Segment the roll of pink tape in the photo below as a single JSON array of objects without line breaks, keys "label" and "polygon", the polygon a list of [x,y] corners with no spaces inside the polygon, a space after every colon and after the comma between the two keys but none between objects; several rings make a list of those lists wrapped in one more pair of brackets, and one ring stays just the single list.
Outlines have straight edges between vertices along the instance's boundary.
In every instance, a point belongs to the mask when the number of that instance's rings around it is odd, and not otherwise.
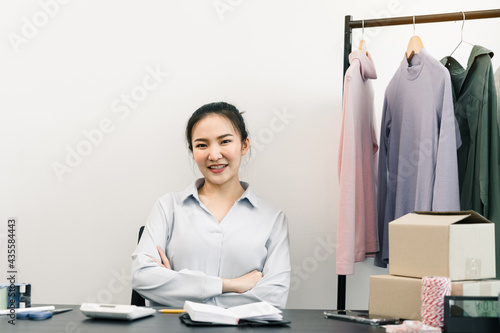
[{"label": "roll of pink tape", "polygon": [[422,292],[421,297],[422,301],[421,316],[424,324],[436,327],[443,327],[444,313],[444,297],[451,294],[451,280],[447,277],[426,276],[422,280]]}]

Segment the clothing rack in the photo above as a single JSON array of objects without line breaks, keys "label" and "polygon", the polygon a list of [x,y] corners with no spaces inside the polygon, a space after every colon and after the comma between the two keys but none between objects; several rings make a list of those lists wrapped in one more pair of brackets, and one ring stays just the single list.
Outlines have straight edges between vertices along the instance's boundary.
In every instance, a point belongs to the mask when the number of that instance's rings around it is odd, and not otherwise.
[{"label": "clothing rack", "polygon": [[[377,19],[359,20],[353,21],[351,15],[345,16],[344,45],[344,52],[343,69],[344,77],[349,65],[349,55],[352,49],[352,30],[359,28],[381,27],[385,26],[404,25],[442,22],[453,21],[457,21],[468,20],[494,18],[500,18],[500,9],[463,12],[412,16],[398,17]],[[337,302],[337,309],[344,310],[346,301],[346,275],[338,275]]]}]

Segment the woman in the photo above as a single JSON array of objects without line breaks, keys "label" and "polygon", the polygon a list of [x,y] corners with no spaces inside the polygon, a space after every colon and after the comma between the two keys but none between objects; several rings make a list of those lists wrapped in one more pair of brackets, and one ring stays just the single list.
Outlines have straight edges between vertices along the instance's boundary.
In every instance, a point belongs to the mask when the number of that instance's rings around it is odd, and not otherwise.
[{"label": "woman", "polygon": [[194,160],[203,176],[183,192],[166,194],[158,200],[149,217],[141,240],[132,256],[132,288],[150,301],[150,305],[162,305],[182,307],[185,300],[208,303],[228,307],[264,300],[277,307],[284,308],[287,300],[290,278],[290,266],[287,221],[284,213],[253,193],[247,183],[239,181],[239,169],[242,157],[249,151],[250,143],[244,121],[239,111],[232,105],[222,102],[203,105],[189,119],[186,130],[186,139]]}]

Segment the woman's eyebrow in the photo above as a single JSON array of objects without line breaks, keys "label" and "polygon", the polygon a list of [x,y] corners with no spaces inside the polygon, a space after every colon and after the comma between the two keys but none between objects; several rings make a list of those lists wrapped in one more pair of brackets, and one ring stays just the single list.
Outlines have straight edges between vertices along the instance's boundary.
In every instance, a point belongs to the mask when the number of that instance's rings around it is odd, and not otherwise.
[{"label": "woman's eyebrow", "polygon": [[[233,136],[233,134],[227,133],[229,134],[224,134],[216,138],[218,139],[222,139],[229,136]],[[210,140],[203,138],[198,138],[194,140],[195,142],[200,141],[204,142],[208,142]]]}]

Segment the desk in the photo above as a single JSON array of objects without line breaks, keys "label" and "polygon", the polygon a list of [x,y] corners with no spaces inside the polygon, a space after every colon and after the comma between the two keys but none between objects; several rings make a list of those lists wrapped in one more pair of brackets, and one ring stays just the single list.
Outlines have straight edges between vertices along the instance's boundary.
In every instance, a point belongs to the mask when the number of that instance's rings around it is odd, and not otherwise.
[{"label": "desk", "polygon": [[312,333],[335,332],[344,333],[385,332],[385,329],[367,325],[323,318],[323,310],[283,310],[284,319],[290,320],[291,324],[279,327],[187,327],[178,318],[179,314],[167,314],[157,313],[152,317],[142,318],[132,322],[111,320],[93,319],[84,316],[79,309],[80,305],[57,305],[56,308],[75,308],[72,311],[55,315],[50,319],[40,321],[16,319],[15,326],[8,323],[9,316],[0,316],[0,332],[45,333],[84,333],[89,332],[112,333],[134,332],[141,333],[161,332],[172,333],[194,332],[201,333],[251,332],[268,333]]}]

